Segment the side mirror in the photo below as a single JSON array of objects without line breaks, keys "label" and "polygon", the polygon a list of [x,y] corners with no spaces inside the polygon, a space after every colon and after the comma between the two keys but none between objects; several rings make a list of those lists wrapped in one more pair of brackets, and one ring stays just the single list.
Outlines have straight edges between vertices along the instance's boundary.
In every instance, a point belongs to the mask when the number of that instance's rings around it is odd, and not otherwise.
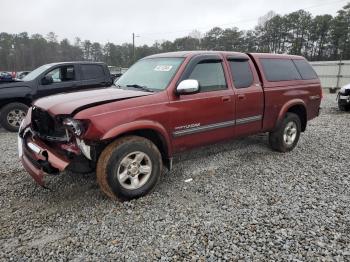
[{"label": "side mirror", "polygon": [[53,79],[52,76],[48,75],[46,75],[43,79],[42,77],[41,84],[44,85],[48,85],[53,83]]},{"label": "side mirror", "polygon": [[180,82],[176,89],[176,93],[179,95],[194,94],[199,92],[199,82],[196,80],[191,79],[187,79]]}]

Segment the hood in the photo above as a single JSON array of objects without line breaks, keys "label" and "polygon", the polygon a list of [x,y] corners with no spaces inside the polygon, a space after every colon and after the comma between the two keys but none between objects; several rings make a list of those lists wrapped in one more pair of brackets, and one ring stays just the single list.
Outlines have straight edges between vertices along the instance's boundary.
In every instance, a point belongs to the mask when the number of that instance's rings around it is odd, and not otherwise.
[{"label": "hood", "polygon": [[57,115],[61,114],[66,115],[75,114],[81,110],[91,107],[120,100],[129,99],[135,97],[144,96],[152,94],[152,93],[135,90],[126,90],[120,89],[113,87],[108,88],[104,88],[78,92],[69,93],[65,93],[51,96],[39,99],[33,105],[37,107],[49,112],[50,114]]},{"label": "hood", "polygon": [[0,82],[0,89],[11,88],[18,87],[29,86],[25,83],[27,82],[21,81],[14,81],[12,82]]}]

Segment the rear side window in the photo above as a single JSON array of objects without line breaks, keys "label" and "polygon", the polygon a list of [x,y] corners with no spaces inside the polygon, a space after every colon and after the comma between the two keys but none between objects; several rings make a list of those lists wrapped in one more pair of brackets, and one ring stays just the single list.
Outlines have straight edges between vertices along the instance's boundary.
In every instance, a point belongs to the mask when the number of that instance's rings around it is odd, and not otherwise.
[{"label": "rear side window", "polygon": [[193,79],[198,80],[200,87],[200,92],[206,92],[222,90],[227,88],[226,82],[223,69],[221,62],[203,62],[196,65],[188,79]]},{"label": "rear side window", "polygon": [[275,59],[265,58],[260,60],[262,64],[263,69],[266,79],[271,82],[284,81],[299,80],[301,79],[300,75],[295,66],[292,60],[288,59]]},{"label": "rear side window", "polygon": [[248,60],[244,61],[245,60],[233,60],[235,61],[230,61],[229,60],[232,77],[233,77],[234,85],[237,88],[245,88],[251,86],[253,82],[253,75]]},{"label": "rear side window", "polygon": [[311,66],[307,61],[303,60],[293,60],[303,80],[307,80],[316,79],[319,77],[317,75]]},{"label": "rear side window", "polygon": [[85,64],[81,65],[82,77],[83,80],[87,80],[94,79],[104,78],[104,71],[102,66],[98,65],[90,65]]}]

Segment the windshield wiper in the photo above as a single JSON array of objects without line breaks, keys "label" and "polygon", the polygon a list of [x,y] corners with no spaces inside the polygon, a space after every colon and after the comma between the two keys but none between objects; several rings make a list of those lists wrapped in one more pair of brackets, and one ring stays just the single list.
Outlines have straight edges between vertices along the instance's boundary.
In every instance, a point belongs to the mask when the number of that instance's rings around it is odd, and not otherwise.
[{"label": "windshield wiper", "polygon": [[114,84],[117,88],[122,89],[124,86]]},{"label": "windshield wiper", "polygon": [[155,91],[151,89],[146,86],[142,86],[137,84],[129,84],[131,85],[126,85],[127,87],[131,87],[143,90],[144,91],[151,92],[155,92]]}]

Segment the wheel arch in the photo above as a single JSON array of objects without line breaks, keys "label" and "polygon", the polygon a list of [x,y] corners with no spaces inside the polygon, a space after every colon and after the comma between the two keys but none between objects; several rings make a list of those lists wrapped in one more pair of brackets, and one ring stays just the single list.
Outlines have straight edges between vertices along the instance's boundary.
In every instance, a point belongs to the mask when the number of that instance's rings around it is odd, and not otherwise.
[{"label": "wheel arch", "polygon": [[171,165],[172,149],[170,139],[168,134],[163,126],[156,122],[152,121],[137,121],[132,123],[124,124],[112,129],[102,136],[101,140],[111,142],[117,139],[122,137],[134,135],[146,138],[153,142],[159,150],[162,156],[163,161],[170,169]]},{"label": "wheel arch", "polygon": [[303,133],[306,129],[307,125],[307,112],[306,105],[304,101],[300,99],[296,99],[290,101],[284,105],[281,109],[276,123],[275,128],[277,128],[286,115],[286,113],[293,113],[299,116],[301,123],[301,130]]},{"label": "wheel arch", "polygon": [[32,100],[26,97],[16,97],[18,98],[14,98],[4,99],[0,101],[0,108],[1,108],[11,103],[21,103],[27,105],[29,107],[31,106]]}]

